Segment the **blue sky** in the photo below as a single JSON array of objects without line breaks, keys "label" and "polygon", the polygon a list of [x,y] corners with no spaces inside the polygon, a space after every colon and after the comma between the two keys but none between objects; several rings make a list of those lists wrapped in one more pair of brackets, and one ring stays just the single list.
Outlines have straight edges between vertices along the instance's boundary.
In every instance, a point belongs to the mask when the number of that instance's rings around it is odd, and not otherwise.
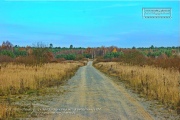
[{"label": "blue sky", "polygon": [[[55,46],[65,47],[69,47],[71,43],[74,47],[94,47],[107,46],[130,47],[134,46],[137,47],[148,47],[152,45],[157,46],[180,46],[180,2],[176,1],[166,1],[162,2],[146,1],[138,1],[134,2],[128,1],[112,1],[114,2],[106,1],[91,1],[87,2],[79,1],[70,2],[56,1],[51,2],[45,1],[26,1],[0,0],[0,42],[8,40],[14,45],[18,45],[23,46],[36,44],[38,42],[42,42],[48,46],[51,42]],[[168,7],[172,8],[172,19],[146,19],[142,18],[142,7]]]}]

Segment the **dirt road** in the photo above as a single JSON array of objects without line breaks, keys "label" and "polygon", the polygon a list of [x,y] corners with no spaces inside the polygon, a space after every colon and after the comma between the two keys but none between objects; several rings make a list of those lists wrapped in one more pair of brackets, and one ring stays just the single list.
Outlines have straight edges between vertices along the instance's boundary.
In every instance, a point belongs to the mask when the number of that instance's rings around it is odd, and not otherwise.
[{"label": "dirt road", "polygon": [[66,84],[66,89],[70,90],[71,91],[64,93],[66,94],[61,95],[56,98],[56,101],[51,102],[46,106],[45,106],[38,110],[39,113],[44,114],[49,114],[43,119],[52,120],[149,120],[153,119],[151,115],[131,96],[126,91],[122,86],[117,85],[108,77],[101,73],[92,66],[92,62],[88,62],[87,66],[82,67],[77,71],[76,75],[69,80],[67,86]]}]

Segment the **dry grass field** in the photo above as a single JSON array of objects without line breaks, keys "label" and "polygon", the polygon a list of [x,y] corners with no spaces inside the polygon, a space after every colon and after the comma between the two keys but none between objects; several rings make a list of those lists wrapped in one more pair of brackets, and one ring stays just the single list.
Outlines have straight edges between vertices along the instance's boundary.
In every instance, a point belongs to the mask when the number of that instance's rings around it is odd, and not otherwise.
[{"label": "dry grass field", "polygon": [[[45,64],[42,66],[36,66],[38,67],[32,66],[28,66],[16,64],[13,64],[1,65],[0,74],[0,96],[7,96],[19,94],[27,94],[31,90],[38,90],[42,88],[54,86],[57,86],[63,83],[63,81],[71,77],[80,66],[83,66],[83,63],[77,62],[70,63],[66,62],[68,63],[53,63]],[[0,102],[0,119],[7,118],[14,115],[15,114],[13,111],[14,107],[13,106],[8,104],[8,100],[6,103]]]},{"label": "dry grass field", "polygon": [[115,62],[102,62],[95,64],[96,65],[94,66],[103,72],[117,77],[121,80],[127,81],[132,88],[137,92],[141,94],[146,96],[149,99],[154,99],[158,100],[164,104],[170,106],[175,109],[180,107],[180,74],[177,70],[171,69],[166,69],[158,68],[150,66],[129,66],[131,65]]}]

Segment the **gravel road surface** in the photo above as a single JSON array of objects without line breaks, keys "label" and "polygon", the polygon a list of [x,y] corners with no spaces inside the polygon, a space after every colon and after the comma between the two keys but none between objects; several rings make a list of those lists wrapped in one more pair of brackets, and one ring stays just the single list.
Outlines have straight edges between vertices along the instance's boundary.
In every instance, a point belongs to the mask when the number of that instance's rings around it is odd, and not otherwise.
[{"label": "gravel road surface", "polygon": [[141,104],[126,91],[124,87],[121,86],[114,83],[111,79],[100,72],[92,66],[92,61],[90,61],[86,66],[82,67],[77,71],[76,75],[69,80],[65,88],[69,90],[69,91],[64,94],[57,96],[55,101],[51,102],[46,106],[42,106],[38,111],[39,114],[46,114],[46,117],[37,118],[37,119],[58,120],[150,120],[154,118],[144,109],[144,108]]}]

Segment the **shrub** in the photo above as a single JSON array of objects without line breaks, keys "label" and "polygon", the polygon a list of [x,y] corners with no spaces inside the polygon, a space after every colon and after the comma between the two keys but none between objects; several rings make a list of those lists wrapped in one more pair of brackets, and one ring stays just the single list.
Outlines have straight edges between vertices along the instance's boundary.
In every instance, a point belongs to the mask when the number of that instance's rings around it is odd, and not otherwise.
[{"label": "shrub", "polygon": [[16,57],[19,56],[27,56],[27,52],[25,51],[23,51],[15,50],[14,53]]},{"label": "shrub", "polygon": [[56,58],[58,59],[59,58],[63,58],[67,60],[75,60],[76,56],[75,54],[59,54],[61,55],[57,55]]},{"label": "shrub", "polygon": [[4,55],[0,55],[0,63],[5,62],[13,62],[13,58],[9,57],[11,56]]},{"label": "shrub", "polygon": [[104,55],[105,60],[106,59],[110,59],[114,58],[123,57],[124,56],[123,52],[110,52]]},{"label": "shrub", "polygon": [[0,53],[0,55],[5,55],[10,57],[13,58],[15,57],[15,55],[12,51],[8,50],[2,50]]},{"label": "shrub", "polygon": [[21,56],[16,58],[15,61],[17,63],[19,63],[27,65],[30,65],[33,66],[38,64],[36,62],[38,61],[36,61],[34,56],[30,55],[32,56]]},{"label": "shrub", "polygon": [[88,54],[86,53],[82,55],[86,58],[91,58],[91,54]]}]

